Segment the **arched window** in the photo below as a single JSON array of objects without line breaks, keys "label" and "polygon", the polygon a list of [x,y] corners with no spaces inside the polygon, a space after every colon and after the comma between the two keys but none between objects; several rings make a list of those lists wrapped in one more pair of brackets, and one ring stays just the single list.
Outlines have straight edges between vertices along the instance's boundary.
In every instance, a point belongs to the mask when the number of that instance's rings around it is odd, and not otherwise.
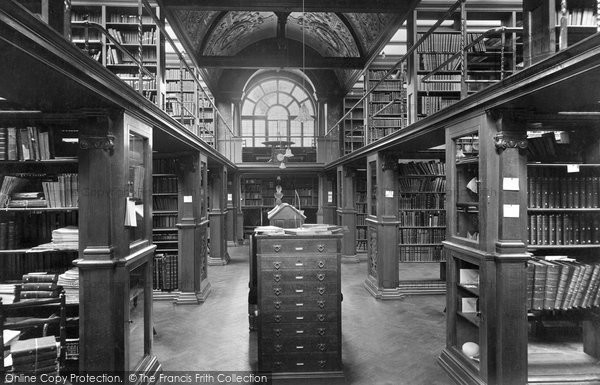
[{"label": "arched window", "polygon": [[[315,147],[315,110],[313,101],[302,86],[287,79],[267,79],[255,85],[250,89],[246,91],[242,104],[242,136],[244,147],[265,147],[263,142],[267,141],[284,140],[293,142],[292,147]],[[313,120],[302,122],[294,121],[304,103]]]}]

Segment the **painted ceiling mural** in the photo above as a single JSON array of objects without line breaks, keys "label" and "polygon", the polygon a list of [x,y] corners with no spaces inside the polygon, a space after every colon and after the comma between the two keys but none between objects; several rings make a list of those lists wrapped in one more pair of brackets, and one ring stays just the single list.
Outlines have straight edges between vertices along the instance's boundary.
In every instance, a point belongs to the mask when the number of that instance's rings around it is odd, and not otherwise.
[{"label": "painted ceiling mural", "polygon": [[204,36],[208,34],[212,21],[221,13],[217,11],[205,11],[183,10],[175,10],[174,15],[179,22],[186,36],[190,39],[190,43],[193,44],[195,52],[198,53],[198,50],[201,46]]},{"label": "painted ceiling mural", "polygon": [[210,33],[205,43],[203,55],[229,56],[233,56],[246,47],[261,40],[275,37],[277,29],[277,16],[271,12],[257,12],[234,11],[227,12]]},{"label": "painted ceiling mural", "polygon": [[301,12],[294,12],[289,15],[286,26],[286,35],[290,38],[302,42],[302,28],[305,28],[304,40],[307,45],[317,50],[323,57],[360,57],[360,53],[351,33],[347,27],[335,13],[305,13],[304,20]]},{"label": "painted ceiling mural", "polygon": [[377,14],[351,13],[345,13],[344,15],[354,30],[360,42],[361,46],[366,48],[365,51],[366,53],[371,50],[385,31],[394,21],[394,19],[398,16],[394,14],[385,14],[381,13]]}]

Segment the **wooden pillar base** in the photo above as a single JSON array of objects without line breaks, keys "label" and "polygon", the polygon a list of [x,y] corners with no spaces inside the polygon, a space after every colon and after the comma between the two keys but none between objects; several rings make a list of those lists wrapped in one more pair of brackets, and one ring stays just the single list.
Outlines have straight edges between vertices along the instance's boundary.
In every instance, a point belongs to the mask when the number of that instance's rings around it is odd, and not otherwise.
[{"label": "wooden pillar base", "polygon": [[382,288],[378,287],[377,282],[374,277],[368,276],[364,283],[364,286],[368,293],[372,295],[374,298],[382,300],[400,300],[406,297],[406,294],[403,294],[398,287],[394,288]]},{"label": "wooden pillar base", "polygon": [[209,267],[210,266],[220,266],[227,265],[230,261],[230,257],[228,253],[229,252],[225,252],[222,258],[214,258],[210,257],[210,253],[208,258],[207,258]]},{"label": "wooden pillar base", "polygon": [[172,301],[176,299],[179,293],[179,291],[159,291],[157,290],[153,292],[153,301]]},{"label": "wooden pillar base", "polygon": [[175,305],[192,305],[204,303],[211,291],[211,284],[206,279],[202,284],[202,289],[198,292],[179,292],[177,296],[173,301]]}]

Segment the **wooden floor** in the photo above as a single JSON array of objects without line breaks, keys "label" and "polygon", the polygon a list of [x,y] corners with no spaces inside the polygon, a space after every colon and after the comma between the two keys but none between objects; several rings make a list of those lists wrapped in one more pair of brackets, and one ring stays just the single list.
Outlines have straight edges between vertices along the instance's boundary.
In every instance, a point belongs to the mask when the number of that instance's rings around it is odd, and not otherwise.
[{"label": "wooden floor", "polygon": [[[411,297],[397,301],[378,301],[371,297],[362,286],[366,275],[366,263],[342,264],[342,290],[344,298],[342,305],[343,357],[345,384],[360,385],[392,384],[397,385],[449,385],[453,382],[437,364],[436,360],[445,344],[445,296],[427,296]],[[254,371],[257,365],[256,332],[249,332],[247,313],[248,275],[248,247],[229,248],[231,263],[225,266],[210,266],[208,274],[213,290],[206,302],[201,305],[176,306],[168,302],[154,302],[154,323],[157,334],[154,339],[154,350],[165,371]],[[314,383],[303,381],[306,385]]]}]

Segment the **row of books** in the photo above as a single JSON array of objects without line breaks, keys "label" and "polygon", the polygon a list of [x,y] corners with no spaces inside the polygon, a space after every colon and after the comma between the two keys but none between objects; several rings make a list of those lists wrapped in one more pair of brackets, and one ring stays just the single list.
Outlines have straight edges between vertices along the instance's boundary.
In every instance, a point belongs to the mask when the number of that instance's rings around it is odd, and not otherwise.
[{"label": "row of books", "polygon": [[401,176],[412,175],[445,175],[446,171],[446,166],[444,162],[436,161],[418,162],[414,162],[410,161],[412,162],[399,163],[398,167],[398,171]]},{"label": "row of books", "polygon": [[553,176],[537,176],[533,175],[528,177],[528,206],[531,208],[596,208],[600,207],[600,177],[596,176],[566,176],[561,174]]},{"label": "row of books", "polygon": [[419,192],[417,193],[437,192],[441,193],[445,192],[446,186],[446,179],[443,177],[437,177],[433,178],[399,178],[399,194],[412,193]]},{"label": "row of books", "polygon": [[[112,12],[107,14],[107,22],[114,23],[138,24],[138,16],[136,11],[130,11],[133,13],[120,12]],[[149,15],[144,14],[141,16],[143,24],[149,24],[153,23],[153,18]]]},{"label": "row of books", "polygon": [[[169,82],[166,85],[166,91],[171,92],[178,92],[183,91],[192,92],[196,90],[196,83],[192,80],[187,81]],[[186,95],[192,98],[190,101],[194,101],[194,96],[195,95],[191,94]]]},{"label": "row of books", "polygon": [[182,102],[182,103],[174,101],[168,102],[167,111],[169,114],[175,117],[179,117],[183,114],[184,117],[190,118],[195,117],[195,104],[192,102]]},{"label": "row of books", "polygon": [[177,193],[178,189],[178,181],[177,177],[155,176],[153,179],[153,193]]},{"label": "row of books", "polygon": [[175,243],[178,239],[178,234],[173,232],[169,232],[157,233],[155,232],[153,235],[153,241],[175,241]]},{"label": "row of books", "polygon": [[153,196],[153,209],[161,211],[176,211],[178,208],[178,198],[175,196]]},{"label": "row of books", "polygon": [[[108,33],[119,43],[124,44],[139,44],[139,36],[137,30],[128,30],[126,31],[113,28],[107,28]],[[156,31],[154,28],[150,30],[146,30],[142,32],[142,44],[155,44],[157,35]]]},{"label": "row of books", "polygon": [[[431,71],[439,67],[441,64],[446,62],[454,54],[448,53],[420,53],[418,56],[418,69],[422,71]],[[445,65],[441,70],[448,71],[456,71],[460,69],[460,58],[456,58]],[[419,80],[419,89],[421,89],[422,84]]]},{"label": "row of books", "polygon": [[407,196],[403,195],[399,196],[398,200],[399,210],[414,209],[445,209],[445,198],[443,194],[415,194]]},{"label": "row of books", "polygon": [[446,74],[441,74],[439,75],[435,75],[431,77],[424,82],[422,81],[423,75],[418,75],[418,89],[424,91],[444,91],[461,92],[461,86],[460,81],[461,79],[460,75]]},{"label": "row of books", "polygon": [[176,225],[178,221],[177,219],[177,215],[162,215],[160,216],[154,216],[153,219],[153,226],[155,229],[166,228],[174,228]]},{"label": "row of books", "polygon": [[433,229],[401,228],[399,231],[399,235],[400,243],[409,244],[419,244],[440,243],[445,240],[445,229]]},{"label": "row of books", "polygon": [[[172,90],[167,87],[167,92],[170,92],[167,96],[167,100],[173,102],[177,101],[193,103],[195,106],[196,100],[196,96],[192,93],[179,93],[179,89]],[[193,112],[195,109],[195,107],[185,107],[189,110]]]},{"label": "row of books", "polygon": [[591,264],[579,262],[573,259],[568,258],[560,260],[548,260],[537,258],[527,262],[527,300],[528,308],[534,310],[567,310],[577,308],[587,308],[600,306],[600,264],[596,263]]},{"label": "row of books", "polygon": [[[128,55],[124,54],[115,47],[113,46],[111,47],[107,47],[106,51],[107,59],[107,65],[116,64],[133,64],[134,60]],[[142,62],[156,62],[157,58],[156,54],[156,50],[144,49],[142,52]],[[138,60],[139,60],[138,54],[135,52],[131,52],[132,56]],[[153,88],[157,88],[155,84]]]},{"label": "row of books", "polygon": [[438,262],[445,261],[445,257],[444,255],[442,246],[407,246],[399,245],[399,261],[404,262]]},{"label": "row of books", "polygon": [[189,71],[185,68],[182,69],[178,68],[167,68],[165,72],[166,74],[166,79],[169,81],[176,80],[192,80],[194,79],[194,75]]},{"label": "row of books", "polygon": [[0,160],[43,160],[52,159],[53,152],[51,149],[50,132],[42,132],[38,127],[32,126],[19,128],[15,127],[0,127]]},{"label": "row of books", "polygon": [[160,174],[174,174],[178,168],[179,163],[177,158],[156,158],[152,160],[153,169],[153,173]]},{"label": "row of books", "polygon": [[528,216],[528,243],[531,245],[579,245],[600,244],[600,215],[593,213],[574,214],[567,213],[563,214],[537,214]]},{"label": "row of books", "polygon": [[11,250],[36,246],[51,241],[51,234],[55,229],[77,223],[77,212],[48,212],[41,215],[33,215],[29,216],[23,215],[16,215],[8,218],[4,218],[0,223],[0,250]]},{"label": "row of books", "polygon": [[367,250],[367,241],[359,238],[356,243],[356,251],[359,252],[366,252]]},{"label": "row of books", "polygon": [[57,175],[57,181],[42,181],[42,185],[44,196],[48,204],[47,207],[78,207],[79,189],[78,174],[72,173],[65,173]]},{"label": "row of books", "polygon": [[356,231],[356,238],[359,240],[365,240],[367,237],[367,229],[365,228],[357,228]]},{"label": "row of books", "polygon": [[358,214],[356,217],[356,226],[366,226],[366,213],[358,213]]},{"label": "row of books", "polygon": [[537,133],[528,133],[527,140],[527,151],[529,160],[540,161],[551,161],[556,159],[559,151],[558,144],[554,132],[548,132],[537,135]]},{"label": "row of books", "polygon": [[163,290],[168,291],[178,289],[178,263],[176,254],[161,254],[155,254],[153,268],[153,290]]},{"label": "row of books", "polygon": [[441,227],[446,226],[446,212],[442,211],[431,213],[432,212],[414,211],[400,211],[398,218],[399,222],[399,226],[425,226],[434,227],[439,226]]},{"label": "row of books", "polygon": [[[454,53],[461,50],[461,35],[458,33],[435,33],[428,36],[417,48],[418,53],[428,52],[433,53]],[[470,48],[468,52],[485,52],[486,49],[485,41],[481,40]],[[482,35],[479,33],[468,33],[465,45],[472,43]],[[419,40],[423,37],[423,33],[417,33],[417,39]]]},{"label": "row of books", "polygon": [[397,115],[405,113],[405,108],[403,104],[398,101],[394,103],[388,105],[380,104],[369,104],[369,114],[373,115],[377,114],[377,116]]},{"label": "row of books", "polygon": [[[407,122],[403,119],[393,119],[381,118],[373,117],[371,121],[371,128],[375,129],[378,128],[391,128],[398,129],[405,126]],[[394,131],[390,131],[386,133],[386,135],[392,132]]]},{"label": "row of books", "polygon": [[18,242],[16,236],[17,230],[16,226],[16,222],[11,220],[12,221],[6,221],[0,222],[0,250],[15,250],[18,246]]},{"label": "row of books", "polygon": [[71,21],[88,21],[98,23],[100,24],[102,21],[102,17],[101,12],[90,12],[86,10],[85,12],[80,12],[71,10]]},{"label": "row of books", "polygon": [[460,99],[454,98],[448,98],[440,96],[420,96],[419,98],[418,113],[422,115],[430,115],[436,112],[449,107],[456,103]]},{"label": "row of books", "polygon": [[401,100],[405,99],[406,96],[404,92],[398,91],[393,91],[389,92],[376,92],[371,94],[371,100],[377,102],[387,102],[395,100]]},{"label": "row of books", "polygon": [[10,354],[12,361],[12,368],[11,372],[14,378],[21,378],[20,374],[26,374],[25,378],[35,378],[39,376],[44,379],[44,375],[53,378],[57,375],[59,370],[58,359],[60,348],[55,336],[44,336],[46,337],[31,338],[17,341],[12,344],[10,348]]}]

